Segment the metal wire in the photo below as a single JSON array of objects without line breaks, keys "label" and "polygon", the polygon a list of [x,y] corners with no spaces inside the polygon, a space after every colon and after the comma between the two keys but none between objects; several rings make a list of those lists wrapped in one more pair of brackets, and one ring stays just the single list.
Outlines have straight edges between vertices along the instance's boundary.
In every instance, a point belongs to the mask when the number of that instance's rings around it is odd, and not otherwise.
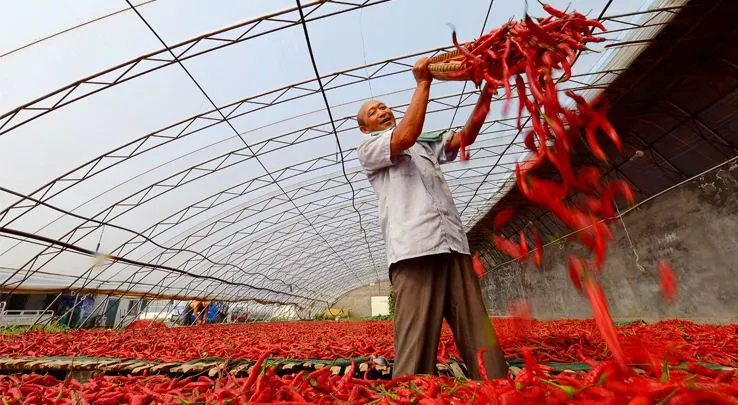
[{"label": "metal wire", "polygon": [[[489,4],[483,24],[479,36],[483,35],[486,31],[486,26],[495,0],[490,0]],[[463,99],[461,95],[460,97],[449,124],[449,130],[453,126],[454,122]],[[465,91],[469,81],[465,81],[462,88],[462,96]]]},{"label": "metal wire", "polygon": [[[249,273],[238,267],[230,263],[224,263],[216,262],[207,256],[199,252],[191,250],[164,246],[158,243],[152,239],[134,230],[108,222],[105,222],[82,216],[28,196],[22,194],[4,187],[0,186],[0,191],[20,197],[54,210],[63,214],[69,216],[89,222],[95,223],[101,226],[104,231],[105,226],[131,233],[143,239],[157,247],[165,251],[175,251],[183,253],[190,253],[199,257],[215,265],[228,266],[234,267],[248,274],[261,276],[271,281],[279,282],[283,282],[282,280],[272,279],[260,273]],[[102,238],[102,231],[95,252],[99,254],[99,249]],[[285,287],[290,285],[285,283]]]},{"label": "metal wire", "polygon": [[367,251],[370,257],[377,279],[380,280],[379,274],[377,268],[374,258],[371,252],[371,246],[367,238],[366,230],[364,228],[360,211],[356,207],[355,200],[356,194],[352,183],[348,177],[345,166],[344,155],[341,144],[333,117],[330,104],[327,97],[316,62],[305,18],[300,0],[296,0],[297,7],[300,15],[303,30],[312,66],[315,74],[331,125],[340,156],[341,169],[345,179],[351,190],[352,194],[351,199],[353,207],[358,217],[360,230],[362,231],[367,247]]},{"label": "metal wire", "polygon": [[[126,8],[115,11],[89,20],[41,38],[13,49],[4,53],[0,54],[0,59],[22,50],[56,37],[80,28],[130,10],[127,6]],[[136,7],[140,7],[154,2],[157,0],[145,0],[135,6]]]},{"label": "metal wire", "polygon": [[[318,236],[321,237],[326,245],[330,246],[336,256],[349,270],[353,272],[345,261],[337,254],[328,241],[323,238],[299,208],[277,180],[273,177],[268,169],[242,136],[229,120],[218,107],[217,105],[200,84],[179,59],[177,62],[187,75],[209,102],[231,129],[241,140],[257,162],[269,176],[274,184],[280,189],[285,196],[294,206],[304,218],[313,228]],[[174,59],[176,56],[157,32],[136,8],[132,4],[129,0],[125,0],[142,21],[169,52]]]},{"label": "metal wire", "polygon": [[[149,268],[163,270],[170,272],[189,276],[197,279],[218,281],[219,283],[248,288],[261,291],[267,291],[276,294],[314,301],[314,298],[299,295],[256,286],[244,283],[239,283],[211,276],[196,274],[168,266],[143,262],[122,257],[111,255],[107,257],[110,261],[119,262]],[[38,241],[43,242],[51,246],[57,246],[63,249],[80,253],[91,256],[95,256],[95,251],[44,236],[6,227],[0,227],[0,233],[12,235]]]}]

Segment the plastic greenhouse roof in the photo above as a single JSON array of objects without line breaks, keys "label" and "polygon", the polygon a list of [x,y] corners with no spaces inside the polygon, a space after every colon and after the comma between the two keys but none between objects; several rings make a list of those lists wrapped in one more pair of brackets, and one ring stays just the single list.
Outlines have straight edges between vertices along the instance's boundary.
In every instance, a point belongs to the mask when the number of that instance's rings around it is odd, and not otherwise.
[{"label": "plastic greenhouse roof", "polygon": [[[32,2],[12,2],[0,17],[6,35],[0,36],[0,269],[3,291],[86,289],[160,297],[195,297],[289,303],[331,302],[348,290],[388,277],[375,197],[354,153],[362,137],[353,118],[363,100],[381,98],[401,117],[414,87],[409,69],[417,58],[451,50],[449,22],[466,41],[523,15],[525,3],[511,0],[468,0],[454,4],[440,0],[382,0],[302,2],[269,0],[202,2],[194,1],[150,0],[134,3],[135,11],[124,1],[51,2],[41,10]],[[683,2],[621,0],[551,1],[555,7],[575,9],[603,20],[609,41],[582,55],[574,67],[574,77],[562,87],[598,92],[620,74],[640,48],[618,44],[651,38]],[[500,197],[514,165],[525,153],[512,117],[502,117],[500,100],[496,101],[468,162],[447,164],[443,169],[465,226],[470,229]],[[425,129],[453,128],[464,123],[476,99],[477,89],[462,82],[435,81]],[[531,1],[529,14],[543,16],[539,3]],[[98,251],[122,260],[93,257]],[[320,83],[311,64],[314,58]]]}]

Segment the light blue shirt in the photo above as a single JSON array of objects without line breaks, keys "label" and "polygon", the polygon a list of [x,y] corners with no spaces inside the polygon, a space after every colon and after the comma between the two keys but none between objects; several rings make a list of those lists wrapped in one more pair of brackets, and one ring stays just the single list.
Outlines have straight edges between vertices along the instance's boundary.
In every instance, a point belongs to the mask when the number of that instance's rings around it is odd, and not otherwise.
[{"label": "light blue shirt", "polygon": [[[418,140],[412,147],[404,151],[401,157],[392,158],[390,148],[392,128],[378,134],[373,134],[362,141],[357,148],[358,158],[379,200],[379,216],[386,247],[387,259],[390,265],[405,259],[454,251],[469,255],[468,241],[451,193],[443,175],[440,165],[454,160],[459,152],[445,153],[446,146],[453,136],[454,131],[441,131],[437,141]],[[427,133],[423,138],[431,139],[436,133]]]}]

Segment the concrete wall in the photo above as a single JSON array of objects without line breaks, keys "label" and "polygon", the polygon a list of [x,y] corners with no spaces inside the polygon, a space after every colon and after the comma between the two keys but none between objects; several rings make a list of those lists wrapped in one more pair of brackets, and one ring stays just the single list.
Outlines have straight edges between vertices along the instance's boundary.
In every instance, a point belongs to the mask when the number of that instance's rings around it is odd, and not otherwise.
[{"label": "concrete wall", "polygon": [[351,318],[371,316],[371,296],[386,296],[389,294],[390,284],[388,280],[378,282],[373,286],[369,285],[355,289],[345,294],[337,300],[333,307],[348,311]]},{"label": "concrete wall", "polygon": [[[643,319],[649,321],[676,317],[701,321],[720,322],[736,321],[738,317],[738,163],[734,161],[648,201],[623,217],[643,270],[636,265],[636,257],[622,228],[615,228],[616,241],[610,244],[602,280],[613,317],[624,319]],[[484,293],[490,315],[506,315],[508,303],[515,298],[527,298],[537,319],[543,319],[592,317],[589,304],[573,287],[568,275],[567,258],[572,252],[582,254],[584,249],[568,241],[549,246],[545,249],[542,269],[537,271],[531,262],[505,264],[493,270],[483,281]],[[655,262],[659,259],[670,259],[679,279],[679,297],[672,306],[662,299]]]}]

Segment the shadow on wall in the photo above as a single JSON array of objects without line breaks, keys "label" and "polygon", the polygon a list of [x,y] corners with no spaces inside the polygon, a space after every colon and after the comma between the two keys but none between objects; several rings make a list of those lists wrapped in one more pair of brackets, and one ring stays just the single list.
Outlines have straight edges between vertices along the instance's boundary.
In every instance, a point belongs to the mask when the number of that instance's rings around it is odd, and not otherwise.
[{"label": "shadow on wall", "polygon": [[[603,285],[614,318],[653,321],[676,318],[715,323],[738,321],[738,290],[736,282],[738,278],[738,162],[735,158],[718,167],[644,202],[622,217],[625,227],[619,220],[614,227],[615,241],[610,244],[602,276]],[[569,279],[567,267],[569,254],[585,254],[582,247],[564,240],[547,246],[544,250],[543,265],[540,271],[535,268],[530,260],[522,263],[506,263],[491,269],[482,281],[483,290],[490,315],[505,316],[510,302],[520,298],[528,300],[537,319],[589,318],[593,315],[586,299],[577,292]],[[679,278],[679,296],[673,304],[666,303],[662,296],[655,262],[660,259],[670,260]]]}]

